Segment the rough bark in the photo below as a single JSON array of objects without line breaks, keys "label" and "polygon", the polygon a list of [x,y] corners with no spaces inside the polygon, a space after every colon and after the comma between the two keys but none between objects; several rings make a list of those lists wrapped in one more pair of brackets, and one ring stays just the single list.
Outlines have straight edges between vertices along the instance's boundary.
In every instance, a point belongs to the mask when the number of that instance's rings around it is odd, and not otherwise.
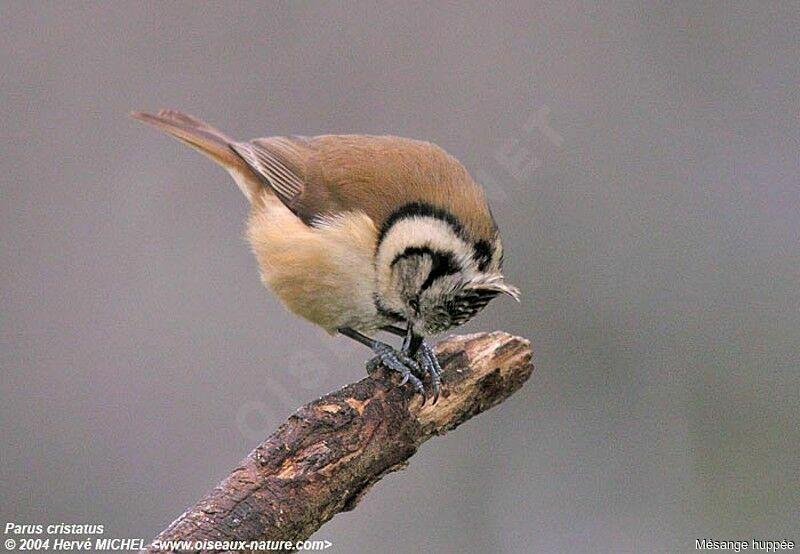
[{"label": "rough bark", "polygon": [[[449,337],[437,346],[437,354],[443,368],[441,397],[436,404],[426,403],[408,386],[397,387],[399,376],[379,369],[377,373],[320,398],[299,409],[267,439],[253,450],[221,483],[156,537],[153,542],[175,540],[199,541],[304,540],[338,512],[352,510],[368,490],[387,473],[404,468],[420,445],[433,436],[446,433],[472,417],[500,403],[521,387],[532,373],[530,344],[527,340],[500,332],[479,334]],[[153,548],[152,543],[147,547],[148,552],[164,551]]]}]

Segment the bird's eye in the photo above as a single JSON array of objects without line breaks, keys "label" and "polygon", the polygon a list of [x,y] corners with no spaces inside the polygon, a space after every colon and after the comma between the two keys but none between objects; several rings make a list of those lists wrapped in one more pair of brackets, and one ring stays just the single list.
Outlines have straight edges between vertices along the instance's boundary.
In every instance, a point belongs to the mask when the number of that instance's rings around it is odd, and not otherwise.
[{"label": "bird's eye", "polygon": [[409,306],[417,313],[419,313],[419,302],[418,298],[412,298],[409,302]]}]

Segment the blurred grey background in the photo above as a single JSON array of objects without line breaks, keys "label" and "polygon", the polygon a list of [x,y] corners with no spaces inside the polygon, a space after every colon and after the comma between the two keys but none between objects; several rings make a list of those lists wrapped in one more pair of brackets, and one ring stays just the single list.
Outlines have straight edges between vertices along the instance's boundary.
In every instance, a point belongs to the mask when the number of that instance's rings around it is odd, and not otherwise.
[{"label": "blurred grey background", "polygon": [[129,110],[177,107],[206,119],[236,137],[337,132],[389,133],[433,140],[458,157],[487,187],[506,242],[508,276],[525,292],[522,305],[498,299],[466,331],[503,329],[533,340],[537,370],[527,386],[508,402],[423,447],[406,471],[386,477],[352,513],[338,515],[314,536],[334,542],[333,552],[689,552],[696,538],[800,540],[800,87],[800,7],[796,2],[630,3],[380,3],[0,2],[0,123],[2,127],[0,229],[0,362],[2,366],[0,521],[105,523],[108,536],[150,538],[216,483],[261,439],[302,403],[362,376],[366,350],[290,316],[263,287],[243,239],[244,199],[225,173],[195,152],[125,117]]}]

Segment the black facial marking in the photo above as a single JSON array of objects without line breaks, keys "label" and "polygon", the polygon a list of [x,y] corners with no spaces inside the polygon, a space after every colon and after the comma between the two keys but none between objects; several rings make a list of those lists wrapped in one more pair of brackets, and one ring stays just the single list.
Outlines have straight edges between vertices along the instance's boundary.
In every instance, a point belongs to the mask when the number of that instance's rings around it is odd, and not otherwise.
[{"label": "black facial marking", "polygon": [[474,249],[473,256],[477,263],[480,271],[485,271],[491,261],[492,249],[488,241],[481,239],[474,244],[473,251]]},{"label": "black facial marking", "polygon": [[[485,239],[479,239],[474,243],[462,225],[454,215],[445,209],[421,202],[412,202],[402,206],[391,214],[382,225],[378,236],[377,247],[379,247],[389,230],[397,223],[405,219],[416,217],[430,217],[442,221],[448,225],[459,238],[473,247],[473,257],[477,263],[480,271],[485,271],[489,266],[493,253],[493,246]],[[454,273],[453,272],[439,274],[444,275]]]},{"label": "black facial marking", "polygon": [[392,267],[401,260],[413,256],[421,256],[426,255],[430,257],[432,265],[429,273],[426,279],[422,284],[420,288],[420,293],[430,287],[434,281],[440,277],[457,273],[462,270],[453,253],[436,250],[426,246],[413,246],[407,248],[397,255],[391,262]]},{"label": "black facial marking", "polygon": [[438,219],[448,224],[459,237],[468,242],[469,242],[467,235],[463,227],[454,215],[446,210],[426,203],[418,202],[414,202],[404,205],[393,212],[386,220],[381,227],[378,237],[377,245],[379,246],[392,226],[401,220],[416,217],[429,217]]},{"label": "black facial marking", "polygon": [[390,265],[392,267],[396,265],[400,260],[408,258],[414,256],[420,256],[425,255],[434,256],[434,251],[430,247],[424,246],[412,246],[406,248],[401,252],[396,255],[393,259]]},{"label": "black facial marking", "polygon": [[461,269],[452,253],[434,252],[432,256],[432,266],[430,272],[420,288],[420,292],[428,289],[437,278],[458,273]]}]

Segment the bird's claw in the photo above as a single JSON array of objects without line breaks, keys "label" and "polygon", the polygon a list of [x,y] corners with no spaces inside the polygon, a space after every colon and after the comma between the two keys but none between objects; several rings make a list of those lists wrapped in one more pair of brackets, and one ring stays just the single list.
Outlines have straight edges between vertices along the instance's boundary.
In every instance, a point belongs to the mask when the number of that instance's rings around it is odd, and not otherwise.
[{"label": "bird's claw", "polygon": [[434,351],[427,341],[423,340],[416,354],[416,361],[423,374],[421,377],[426,374],[430,377],[433,394],[433,403],[435,404],[438,400],[439,396],[442,370]]},{"label": "bird's claw", "polygon": [[377,342],[372,346],[376,356],[368,362],[367,369],[371,372],[381,364],[389,369],[399,372],[402,376],[400,387],[410,382],[416,391],[422,395],[423,405],[427,399],[422,381],[427,375],[430,379],[434,405],[438,401],[440,392],[441,374],[441,367],[432,348],[427,341],[422,341],[415,355],[415,359],[410,357],[407,352],[396,350],[387,344]]},{"label": "bird's claw", "polygon": [[425,397],[424,388],[422,382],[414,373],[420,373],[420,367],[416,361],[402,352],[397,350],[386,344],[377,342],[372,346],[376,356],[367,362],[367,367],[368,371],[372,371],[382,364],[389,369],[396,371],[402,375],[400,386],[410,382],[416,391],[423,395],[423,404]]}]

